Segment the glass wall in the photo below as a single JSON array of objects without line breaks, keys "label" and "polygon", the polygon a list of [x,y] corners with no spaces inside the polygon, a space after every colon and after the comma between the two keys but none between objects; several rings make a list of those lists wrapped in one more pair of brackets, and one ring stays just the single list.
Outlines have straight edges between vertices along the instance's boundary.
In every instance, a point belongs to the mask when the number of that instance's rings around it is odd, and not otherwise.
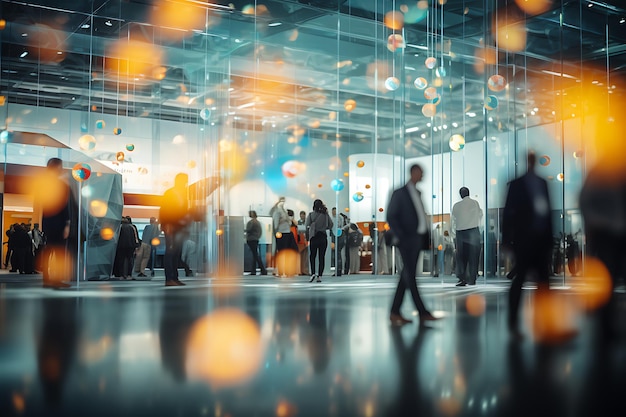
[{"label": "glass wall", "polygon": [[[44,133],[122,174],[124,194],[161,195],[179,171],[189,173],[194,222],[190,235],[199,245],[201,273],[243,272],[241,225],[251,208],[264,218],[281,195],[286,197],[286,208],[309,212],[316,197],[350,217],[365,233],[363,272],[375,268],[381,240],[369,233],[383,232],[389,193],[407,180],[407,166],[418,161],[426,170],[421,188],[435,233],[449,229],[451,206],[460,199],[458,189],[465,185],[484,210],[482,270],[485,276],[503,276],[510,266],[500,252],[501,213],[509,181],[525,172],[525,154],[532,149],[540,156],[538,172],[549,181],[556,232],[555,247],[564,252],[574,239],[583,246],[583,227],[576,199],[594,152],[590,137],[595,119],[606,117],[604,104],[622,98],[622,6],[560,1],[515,2],[457,0],[404,2],[388,1],[286,1],[210,2],[185,0],[64,2],[40,0],[28,3],[1,2],[1,112],[4,130]],[[554,272],[565,277],[572,273],[565,255],[554,264]],[[432,274],[433,252],[424,256],[422,273]]]}]

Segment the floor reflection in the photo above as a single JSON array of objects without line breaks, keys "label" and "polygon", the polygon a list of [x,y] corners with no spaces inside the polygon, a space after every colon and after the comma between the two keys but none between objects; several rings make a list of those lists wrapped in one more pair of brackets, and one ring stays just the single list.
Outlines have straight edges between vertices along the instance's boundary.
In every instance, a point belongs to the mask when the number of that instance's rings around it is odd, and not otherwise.
[{"label": "floor reflection", "polygon": [[[183,287],[165,288],[155,283],[88,285],[72,291],[45,291],[40,288],[4,289],[0,295],[0,415],[254,416],[486,416],[522,416],[535,415],[568,416],[606,415],[620,404],[620,395],[626,382],[626,346],[623,327],[614,341],[599,339],[592,315],[578,318],[579,336],[563,344],[541,345],[530,338],[510,342],[505,324],[507,282],[466,289],[431,283],[420,284],[428,303],[444,313],[446,318],[425,329],[413,324],[399,328],[388,325],[388,311],[394,288],[391,278],[376,280],[369,278],[345,279],[313,287],[305,283],[276,281],[269,278],[237,281],[231,289],[219,288],[202,279]],[[624,323],[624,292],[617,294],[616,323]],[[525,304],[532,305],[533,290],[525,290]]]},{"label": "floor reflection", "polygon": [[72,366],[76,358],[76,348],[78,336],[79,319],[76,315],[76,300],[72,299],[52,298],[43,298],[41,302],[42,323],[37,342],[37,361],[38,375],[41,386],[46,407],[50,409],[57,409],[61,404],[65,395],[65,384]]}]

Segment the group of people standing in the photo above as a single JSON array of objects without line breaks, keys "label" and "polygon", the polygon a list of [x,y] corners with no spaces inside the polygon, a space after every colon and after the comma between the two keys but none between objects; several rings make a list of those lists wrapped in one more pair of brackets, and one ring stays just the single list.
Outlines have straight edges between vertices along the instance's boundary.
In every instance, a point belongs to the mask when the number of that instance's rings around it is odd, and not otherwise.
[{"label": "group of people standing", "polygon": [[30,274],[37,273],[41,253],[46,242],[45,236],[39,227],[39,223],[35,223],[32,230],[30,223],[13,223],[5,233],[7,237],[7,250],[4,261],[4,268],[12,267],[8,272],[16,272],[22,274]]},{"label": "group of people standing", "polygon": [[[270,211],[275,242],[276,262],[276,276],[285,276],[285,257],[279,255],[283,251],[291,251],[298,254],[296,258],[290,256],[289,261],[296,260],[299,264],[298,270],[301,275],[311,275],[310,282],[320,282],[325,268],[325,257],[328,246],[329,235],[335,245],[336,261],[334,257],[335,276],[352,273],[358,273],[360,265],[358,250],[363,238],[363,234],[355,224],[351,223],[349,218],[341,213],[338,218],[336,208],[332,208],[332,218],[322,200],[316,199],[310,212],[300,211],[298,220],[294,220],[295,214],[293,210],[285,208],[285,197],[280,197]],[[258,219],[256,211],[250,211],[245,230],[247,244],[253,256],[253,266],[251,274],[255,276],[257,265],[260,270],[261,275],[267,275],[267,270],[258,252],[259,243],[262,233],[262,227]],[[349,241],[357,241],[359,245],[348,245]],[[337,228],[334,223],[333,218],[338,219]],[[357,239],[349,239],[352,234]]]},{"label": "group of people standing", "polygon": [[113,267],[113,277],[128,280],[133,279],[133,272],[140,278],[147,277],[145,272],[149,262],[152,258],[152,263],[150,268],[151,276],[154,276],[154,259],[156,255],[156,245],[153,244],[153,239],[158,237],[160,232],[158,223],[155,217],[150,217],[150,223],[144,227],[140,240],[137,228],[133,223],[131,216],[122,216]]}]

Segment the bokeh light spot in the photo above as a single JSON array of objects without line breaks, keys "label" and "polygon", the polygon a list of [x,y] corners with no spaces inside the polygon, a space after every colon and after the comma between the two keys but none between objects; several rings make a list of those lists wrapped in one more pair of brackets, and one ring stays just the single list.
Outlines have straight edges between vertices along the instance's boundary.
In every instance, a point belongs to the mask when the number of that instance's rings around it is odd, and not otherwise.
[{"label": "bokeh light spot", "polygon": [[575,331],[574,327],[577,313],[574,303],[562,292],[539,288],[535,294],[534,303],[527,305],[526,316],[530,318],[530,323],[533,336],[537,342],[550,344],[563,342],[571,338]]},{"label": "bokeh light spot", "polygon": [[114,236],[114,231],[112,228],[108,227],[105,227],[100,230],[100,235],[103,240],[111,240]]},{"label": "bokeh light spot", "polygon": [[395,30],[399,30],[403,28],[404,22],[404,15],[399,11],[390,11],[385,14],[384,21],[385,26],[390,29]]},{"label": "bokeh light spot", "polygon": [[264,349],[259,328],[256,322],[246,314],[233,308],[221,308],[197,320],[191,327],[186,346],[186,361],[185,365],[188,376],[192,379],[204,380],[214,387],[224,387],[238,385],[250,379],[258,370],[264,354]]},{"label": "bokeh light spot", "polygon": [[344,108],[347,112],[351,112],[355,109],[357,104],[355,100],[351,99],[349,99],[344,102]]},{"label": "bokeh light spot", "polygon": [[609,272],[605,265],[599,259],[592,257],[586,257],[584,264],[584,271],[581,277],[571,277],[571,285],[579,299],[582,306],[585,310],[594,310],[606,304],[609,300],[613,291],[611,277]]},{"label": "bokeh light spot", "polygon": [[93,216],[99,218],[106,216],[108,209],[108,204],[106,201],[98,199],[94,199],[96,200],[92,200],[89,204],[89,213]]},{"label": "bokeh light spot", "polygon": [[469,294],[466,299],[466,308],[469,314],[473,316],[478,316],[482,315],[485,311],[486,307],[486,301],[484,296],[480,294]]}]

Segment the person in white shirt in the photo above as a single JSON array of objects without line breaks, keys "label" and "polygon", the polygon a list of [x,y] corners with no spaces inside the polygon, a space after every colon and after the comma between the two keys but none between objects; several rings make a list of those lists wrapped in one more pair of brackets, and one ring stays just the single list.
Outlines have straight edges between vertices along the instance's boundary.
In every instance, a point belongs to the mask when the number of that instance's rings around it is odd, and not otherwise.
[{"label": "person in white shirt", "polygon": [[482,219],[483,213],[478,202],[469,197],[470,193],[468,187],[461,187],[459,191],[462,200],[454,204],[451,215],[452,229],[456,236],[456,274],[459,281],[456,286],[475,285],[478,271],[478,265],[480,254],[480,246],[481,236],[479,228]]}]

